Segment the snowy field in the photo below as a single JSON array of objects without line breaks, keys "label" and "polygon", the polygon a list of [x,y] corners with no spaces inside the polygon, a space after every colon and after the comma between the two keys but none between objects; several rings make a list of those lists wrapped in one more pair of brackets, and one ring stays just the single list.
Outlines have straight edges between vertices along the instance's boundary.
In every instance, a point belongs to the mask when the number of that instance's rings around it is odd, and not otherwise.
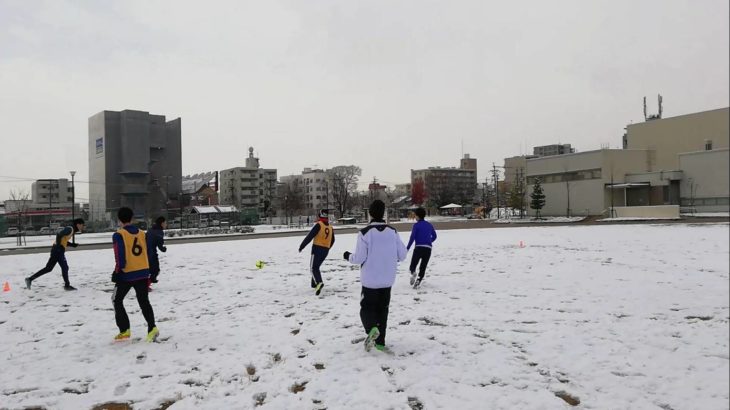
[{"label": "snowy field", "polygon": [[[146,329],[132,292],[127,298],[134,340],[115,344],[111,341],[116,332],[111,302],[112,251],[70,252],[71,280],[78,292],[63,292],[59,269],[37,280],[31,292],[21,288],[23,277],[45,265],[47,255],[0,256],[0,281],[10,281],[11,291],[0,294],[0,408],[88,409],[105,402],[129,403],[135,409],[276,409],[562,409],[567,408],[606,409],[728,409],[728,328],[728,224],[671,225],[544,227],[440,231],[429,273],[418,292],[409,287],[404,263],[392,293],[387,341],[391,352],[363,352],[360,319],[358,269],[341,261],[341,253],[354,247],[355,235],[341,235],[323,268],[326,285],[320,299],[309,288],[308,253],[296,253],[300,237],[209,243],[171,245],[161,261],[163,271],[151,297],[161,333],[160,343],[148,344],[140,341]],[[258,259],[268,262],[261,271],[254,268]]]}]

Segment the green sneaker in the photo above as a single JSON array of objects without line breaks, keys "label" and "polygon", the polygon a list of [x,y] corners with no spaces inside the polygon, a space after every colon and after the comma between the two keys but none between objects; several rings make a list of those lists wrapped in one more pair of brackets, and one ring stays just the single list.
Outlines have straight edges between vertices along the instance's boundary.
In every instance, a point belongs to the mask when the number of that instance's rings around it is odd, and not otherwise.
[{"label": "green sneaker", "polygon": [[321,282],[317,284],[315,288],[315,295],[318,296],[319,296],[324,285],[323,282]]},{"label": "green sneaker", "polygon": [[376,350],[383,352],[386,351],[386,347],[385,345],[377,344],[375,346]]},{"label": "green sneaker", "polygon": [[155,342],[157,339],[159,335],[159,331],[157,327],[154,327],[147,335],[146,340],[148,343]]},{"label": "green sneaker", "polygon": [[115,336],[114,341],[120,341],[127,340],[131,337],[131,333],[130,329],[125,330],[127,331],[121,332]]},{"label": "green sneaker", "polygon": [[375,344],[375,341],[380,335],[379,329],[377,327],[373,327],[368,334],[364,342],[364,347],[365,351],[369,352]]}]

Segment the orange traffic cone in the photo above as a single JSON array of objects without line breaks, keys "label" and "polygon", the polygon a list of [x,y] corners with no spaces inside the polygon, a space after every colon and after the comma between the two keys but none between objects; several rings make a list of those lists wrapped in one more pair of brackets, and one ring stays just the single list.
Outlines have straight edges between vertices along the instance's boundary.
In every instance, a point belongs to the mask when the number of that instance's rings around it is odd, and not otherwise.
[{"label": "orange traffic cone", "polygon": [[10,291],[10,287],[9,282],[6,281],[3,286],[3,292],[8,292]]}]

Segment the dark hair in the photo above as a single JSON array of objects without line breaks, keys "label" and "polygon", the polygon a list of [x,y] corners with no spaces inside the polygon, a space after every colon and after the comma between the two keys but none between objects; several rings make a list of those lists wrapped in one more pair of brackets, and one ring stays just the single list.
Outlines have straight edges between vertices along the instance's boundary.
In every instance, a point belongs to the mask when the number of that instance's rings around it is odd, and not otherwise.
[{"label": "dark hair", "polygon": [[163,216],[159,216],[155,221],[155,222],[157,225],[161,225],[162,223],[166,221],[166,218]]},{"label": "dark hair", "polygon": [[385,210],[385,205],[383,201],[379,200],[375,200],[370,204],[369,209],[369,213],[372,218],[378,220],[382,220],[384,216]]},{"label": "dark hair", "polygon": [[84,225],[85,223],[83,219],[81,218],[77,218],[73,220],[73,225],[75,226],[81,224],[79,225]]},{"label": "dark hair", "polygon": [[132,219],[134,214],[133,210],[127,207],[121,207],[118,211],[117,215],[119,220],[123,223],[127,223],[131,222]]},{"label": "dark hair", "polygon": [[420,219],[422,220],[425,219],[426,213],[425,209],[420,207],[414,211],[416,216]]}]

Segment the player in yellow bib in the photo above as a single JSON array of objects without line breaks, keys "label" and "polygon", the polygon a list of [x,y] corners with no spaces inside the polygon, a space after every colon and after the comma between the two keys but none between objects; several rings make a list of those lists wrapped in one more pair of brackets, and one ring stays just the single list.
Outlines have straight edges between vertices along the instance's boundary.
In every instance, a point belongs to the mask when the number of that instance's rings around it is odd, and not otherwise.
[{"label": "player in yellow bib", "polygon": [[64,289],[70,291],[77,290],[70,283],[68,275],[69,268],[66,259],[65,252],[68,245],[74,248],[79,245],[72,240],[75,233],[83,231],[84,225],[84,219],[78,218],[73,221],[72,226],[68,226],[61,229],[57,232],[56,237],[52,245],[50,257],[45,267],[29,277],[25,278],[26,289],[31,289],[32,281],[43,275],[52,271],[57,263],[61,267],[64,284]]},{"label": "player in yellow bib", "polygon": [[326,258],[335,241],[334,227],[329,223],[328,214],[328,210],[322,209],[319,213],[319,219],[302,242],[299,248],[299,253],[311,242],[313,242],[312,246],[310,262],[310,268],[312,276],[311,283],[311,287],[315,289],[315,294],[320,295],[323,286],[324,286],[320,271],[320,267]]},{"label": "player in yellow bib", "polygon": [[133,217],[133,211],[127,207],[121,207],[118,212],[118,217],[121,227],[113,236],[113,244],[116,264],[112,277],[115,287],[112,296],[116,322],[120,332],[114,340],[121,340],[128,339],[131,335],[129,319],[123,304],[124,299],[130,289],[134,288],[139,306],[147,323],[147,342],[154,342],[160,333],[155,324],[154,313],[148,297],[148,282],[150,275],[145,232],[130,223]]}]

